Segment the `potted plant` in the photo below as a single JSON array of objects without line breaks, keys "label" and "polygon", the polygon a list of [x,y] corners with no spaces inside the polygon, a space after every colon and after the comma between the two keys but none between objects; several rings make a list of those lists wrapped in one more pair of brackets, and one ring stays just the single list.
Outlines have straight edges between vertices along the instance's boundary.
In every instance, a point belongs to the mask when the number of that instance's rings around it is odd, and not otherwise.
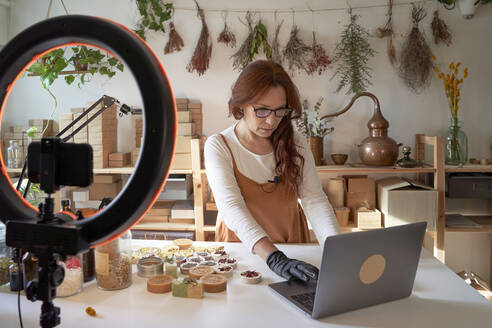
[{"label": "potted plant", "polygon": [[148,30],[165,32],[164,22],[172,18],[172,15],[174,10],[172,2],[168,3],[158,0],[137,0],[136,3],[137,3],[138,11],[141,17],[134,32],[138,34],[142,39],[146,40],[146,33]]},{"label": "potted plant", "polygon": [[323,138],[335,129],[327,126],[327,122],[321,120],[320,109],[324,97],[319,97],[312,112],[309,108],[309,103],[306,98],[303,102],[301,116],[296,120],[296,124],[299,131],[306,137],[314,158],[316,166],[323,165]]}]

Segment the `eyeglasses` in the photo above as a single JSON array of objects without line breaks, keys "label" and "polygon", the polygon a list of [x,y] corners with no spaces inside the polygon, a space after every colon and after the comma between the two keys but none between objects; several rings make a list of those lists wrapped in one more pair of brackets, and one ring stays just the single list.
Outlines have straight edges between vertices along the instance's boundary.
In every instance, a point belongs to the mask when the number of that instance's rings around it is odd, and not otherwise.
[{"label": "eyeglasses", "polygon": [[253,107],[256,117],[260,118],[264,118],[269,117],[272,112],[274,113],[276,117],[284,117],[288,115],[292,110],[288,108],[269,109],[267,108],[255,108]]}]

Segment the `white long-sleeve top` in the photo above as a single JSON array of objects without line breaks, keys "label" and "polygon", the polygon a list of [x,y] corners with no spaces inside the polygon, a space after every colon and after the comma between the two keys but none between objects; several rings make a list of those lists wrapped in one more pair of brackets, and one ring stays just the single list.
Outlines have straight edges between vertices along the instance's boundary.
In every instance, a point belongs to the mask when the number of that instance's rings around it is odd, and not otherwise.
[{"label": "white long-sleeve top", "polygon": [[[209,184],[215,198],[217,207],[227,227],[234,232],[252,253],[254,245],[261,239],[268,236],[249,212],[234,175],[233,164],[231,153],[219,134],[214,134],[207,139],[204,150],[205,167]],[[332,206],[323,190],[317,174],[312,154],[304,137],[295,131],[294,140],[299,153],[304,157],[303,179],[298,188],[298,198],[305,214],[313,229],[321,245],[328,236],[339,234],[340,230]],[[236,125],[233,125],[220,133],[225,137],[234,157],[237,168],[243,175],[261,184],[273,179],[275,175],[275,157],[273,152],[265,155],[259,155],[250,151],[241,144],[234,131]]]}]

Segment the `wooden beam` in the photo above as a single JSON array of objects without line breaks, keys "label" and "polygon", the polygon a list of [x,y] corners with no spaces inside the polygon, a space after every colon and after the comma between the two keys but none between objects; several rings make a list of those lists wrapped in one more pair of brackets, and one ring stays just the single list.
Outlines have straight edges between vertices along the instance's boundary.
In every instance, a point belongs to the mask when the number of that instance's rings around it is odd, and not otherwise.
[{"label": "wooden beam", "polygon": [[445,187],[444,142],[444,137],[438,135],[434,148],[434,167],[436,171],[434,174],[434,187],[438,192],[438,216],[436,224],[436,233],[434,241],[434,256],[443,263],[445,263],[444,241],[445,235]]},{"label": "wooden beam", "polygon": [[[425,158],[425,144],[426,143],[422,142],[424,135],[422,134],[416,134],[415,147],[414,152],[415,160],[419,163],[424,162]],[[416,180],[421,183],[424,183],[425,178],[423,173],[417,173],[416,176]]]},{"label": "wooden beam", "polygon": [[193,179],[194,203],[195,224],[196,230],[196,241],[205,241],[204,230],[204,189],[202,181],[201,164],[200,139],[192,139],[191,142],[192,171]]}]

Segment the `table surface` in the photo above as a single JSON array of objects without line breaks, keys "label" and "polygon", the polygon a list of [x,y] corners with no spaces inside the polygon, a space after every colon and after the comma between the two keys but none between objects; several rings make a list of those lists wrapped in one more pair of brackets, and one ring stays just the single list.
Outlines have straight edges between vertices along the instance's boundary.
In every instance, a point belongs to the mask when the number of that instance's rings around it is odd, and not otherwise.
[{"label": "table surface", "polygon": [[[271,272],[263,261],[257,256],[250,254],[241,243],[223,243],[227,251],[238,260],[238,268],[228,283],[227,291],[215,294],[205,293],[204,299],[187,299],[174,297],[170,294],[152,294],[146,291],[146,279],[137,276],[135,266],[132,286],[126,289],[117,291],[105,291],[98,289],[94,281],[86,284],[81,293],[72,297],[55,299],[55,305],[61,307],[61,327],[164,327],[278,327],[447,327],[492,327],[492,304],[464,282],[453,272],[424,250],[421,257],[412,295],[404,299],[317,320],[312,319],[272,292],[266,285],[282,280]],[[19,327],[17,308],[17,294],[5,291],[0,293],[0,327]],[[320,266],[321,251],[318,245],[283,245],[277,246],[291,257],[305,260]],[[41,302],[32,303],[22,296],[21,301],[22,314],[25,327],[38,327]],[[240,281],[238,271],[250,268],[260,271],[263,275],[263,281],[257,285],[246,285]],[[162,241],[145,241],[133,240],[133,247],[144,246],[162,246],[170,243]],[[93,307],[99,314],[95,317],[90,317],[84,312],[87,305]],[[195,245],[208,244],[203,242],[196,242]]]}]

